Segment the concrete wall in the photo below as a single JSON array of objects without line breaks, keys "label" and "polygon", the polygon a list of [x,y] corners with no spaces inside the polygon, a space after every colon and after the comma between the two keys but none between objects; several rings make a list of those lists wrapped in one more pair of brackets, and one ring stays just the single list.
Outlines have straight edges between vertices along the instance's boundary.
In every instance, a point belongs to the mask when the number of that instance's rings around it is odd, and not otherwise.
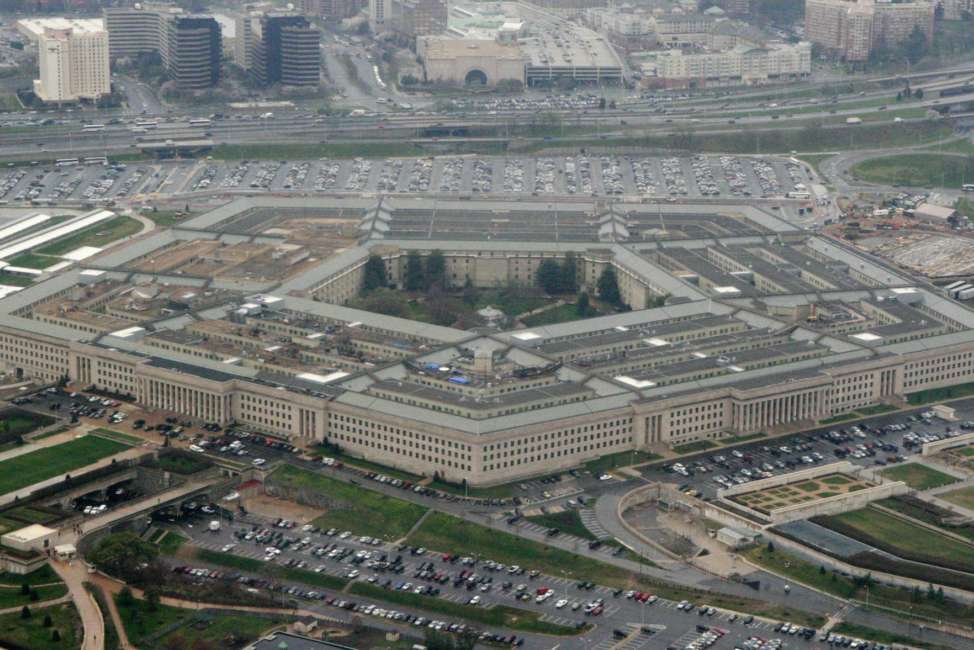
[{"label": "concrete wall", "polygon": [[921,456],[929,456],[946,450],[969,445],[974,444],[974,432],[955,437],[923,444],[921,450]]}]

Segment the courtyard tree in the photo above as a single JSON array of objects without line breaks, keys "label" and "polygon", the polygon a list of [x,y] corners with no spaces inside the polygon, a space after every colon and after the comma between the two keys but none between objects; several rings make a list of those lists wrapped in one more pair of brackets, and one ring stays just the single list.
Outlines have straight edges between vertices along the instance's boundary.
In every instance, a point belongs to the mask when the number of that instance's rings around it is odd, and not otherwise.
[{"label": "courtyard tree", "polygon": [[537,271],[537,280],[540,287],[548,294],[557,294],[562,292],[562,271],[560,266],[556,260],[552,259],[545,259],[539,265]]},{"label": "courtyard tree", "polygon": [[362,291],[363,295],[367,294],[378,288],[388,286],[388,281],[385,264],[381,257],[374,255],[370,255],[364,267]]},{"label": "courtyard tree", "polygon": [[419,252],[414,250],[409,252],[407,256],[404,283],[404,288],[409,291],[416,291],[420,290],[424,287],[425,281],[423,266],[423,262]]},{"label": "courtyard tree", "polygon": [[88,557],[98,568],[111,575],[126,580],[142,578],[144,566],[150,564],[156,559],[158,552],[157,548],[143,540],[133,533],[125,532],[107,536],[101,540]]},{"label": "courtyard tree", "polygon": [[599,297],[610,304],[617,305],[621,305],[621,294],[619,289],[617,276],[613,267],[608,264],[599,277],[597,285]]},{"label": "courtyard tree", "polygon": [[587,293],[583,292],[578,296],[575,307],[577,315],[581,317],[586,317],[591,310],[590,301]]},{"label": "courtyard tree", "polygon": [[577,292],[578,286],[578,262],[576,254],[572,251],[568,251],[561,266],[561,290],[566,293],[573,293]]},{"label": "courtyard tree", "polygon": [[434,285],[446,289],[446,264],[444,254],[439,250],[434,250],[427,256],[426,263],[426,289]]}]

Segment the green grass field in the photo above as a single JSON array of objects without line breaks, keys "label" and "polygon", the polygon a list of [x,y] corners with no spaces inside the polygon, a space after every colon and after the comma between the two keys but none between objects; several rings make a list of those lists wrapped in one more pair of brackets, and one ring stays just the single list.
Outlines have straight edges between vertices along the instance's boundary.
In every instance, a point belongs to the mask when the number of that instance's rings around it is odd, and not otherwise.
[{"label": "green grass field", "polygon": [[678,454],[690,454],[711,449],[716,447],[715,443],[707,440],[701,440],[679,445],[673,445],[672,450]]},{"label": "green grass field", "polygon": [[947,528],[943,526],[943,518],[950,515],[948,511],[924,502],[917,502],[914,498],[906,497],[894,497],[876,502],[875,505],[884,507],[918,520],[935,527],[944,529],[968,539],[974,543],[974,528],[962,527],[958,526]]},{"label": "green grass field", "polygon": [[159,604],[154,612],[149,610],[145,602],[135,599],[129,606],[124,603],[117,593],[114,597],[116,606],[126,634],[130,642],[137,647],[148,647],[147,640],[162,629],[178,623],[187,621],[192,615],[192,611]]},{"label": "green grass field", "polygon": [[895,555],[916,561],[921,561],[947,568],[974,571],[974,546],[947,537],[882,512],[874,508],[866,508],[823,518],[827,525]]},{"label": "green grass field", "polygon": [[974,169],[970,168],[963,157],[923,153],[884,157],[866,160],[853,166],[851,171],[854,176],[863,181],[887,185],[904,186],[960,188],[962,184],[974,181]]},{"label": "green grass field", "polygon": [[79,231],[32,252],[40,255],[59,256],[72,251],[83,246],[103,247],[119,239],[138,233],[141,229],[141,223],[135,219],[125,216],[117,216]]},{"label": "green grass field", "polygon": [[[827,570],[823,572],[820,567],[805,560],[796,555],[785,552],[779,549],[769,553],[765,546],[757,546],[745,552],[747,559],[771,572],[788,577],[807,586],[844,599],[866,600],[866,589],[864,584]],[[961,605],[949,600],[942,603],[928,599],[921,592],[920,599],[909,589],[888,586],[874,583],[869,588],[869,602],[879,607],[891,608],[904,612],[912,611],[919,615],[968,623],[974,620],[974,608]]]},{"label": "green grass field", "polygon": [[938,495],[941,498],[962,507],[974,510],[974,486],[965,488]]},{"label": "green grass field", "polygon": [[652,462],[661,458],[659,455],[653,453],[641,451],[624,451],[613,454],[606,455],[594,460],[586,462],[583,466],[594,475],[597,475],[613,469]]},{"label": "green grass field", "polygon": [[[0,589],[0,609],[19,607],[26,605],[30,606],[32,602],[29,595],[23,595],[19,587],[5,587]],[[62,597],[67,593],[67,587],[63,583],[61,584],[35,587],[31,589],[37,592],[38,596],[37,602],[52,600]]]},{"label": "green grass field", "polygon": [[170,227],[191,219],[196,215],[192,213],[186,213],[182,211],[170,210],[147,210],[140,213],[145,217],[151,220],[159,227]]},{"label": "green grass field", "polygon": [[56,420],[52,417],[35,413],[17,408],[0,409],[0,444],[6,443],[28,433],[53,424]]},{"label": "green grass field", "polygon": [[576,635],[579,631],[574,628],[540,620],[540,613],[502,605],[486,608],[454,602],[440,598],[387,589],[364,582],[355,582],[350,589],[351,593],[402,605],[459,618],[478,623],[520,631],[552,635]]},{"label": "green grass field", "polygon": [[[22,619],[19,611],[0,615],[0,645],[7,641],[20,647],[32,650],[66,650],[80,647],[82,636],[81,621],[73,604],[68,603],[32,611],[32,617],[26,621]],[[42,625],[45,615],[51,615],[53,625],[49,628]],[[60,635],[60,641],[55,642],[51,640],[53,629],[57,629]]]},{"label": "green grass field", "polygon": [[523,318],[522,321],[527,327],[535,327],[579,320],[593,316],[597,316],[602,315],[597,312],[587,316],[580,315],[574,303],[569,303],[550,308],[528,317]]},{"label": "green grass field", "polygon": [[165,555],[174,555],[185,543],[189,541],[186,537],[172,530],[167,531],[163,531],[165,534],[158,539],[157,544],[161,553]]},{"label": "green grass field", "polygon": [[128,449],[128,445],[95,436],[86,436],[71,441],[25,454],[0,462],[0,494],[8,493],[47,479],[91,464],[101,459]]},{"label": "green grass field", "polygon": [[0,112],[15,112],[23,109],[19,101],[15,95],[5,93],[0,95]]},{"label": "green grass field", "polygon": [[884,478],[896,481],[903,481],[910,487],[917,490],[926,490],[951,484],[959,480],[954,477],[919,463],[913,462],[885,469],[879,472]]},{"label": "green grass field", "polygon": [[13,273],[0,271],[0,285],[23,287],[29,286],[34,281],[32,277]]},{"label": "green grass field", "polygon": [[577,510],[566,510],[558,513],[551,513],[528,517],[525,518],[532,522],[547,528],[554,528],[563,532],[585,539],[593,540],[597,538],[584,525]]},{"label": "green grass field", "polygon": [[396,540],[406,535],[412,527],[426,511],[424,507],[365,489],[290,465],[284,465],[273,472],[269,480],[279,485],[302,489],[309,489],[319,494],[327,495],[333,506],[312,523],[320,527],[333,527],[388,540]]},{"label": "green grass field", "polygon": [[32,585],[48,584],[62,581],[57,574],[47,563],[40,568],[30,573],[24,575],[5,572],[0,572],[0,585],[13,585],[18,587],[25,583]]},{"label": "green grass field", "polygon": [[238,648],[263,636],[265,632],[283,623],[283,619],[250,615],[242,612],[238,614],[221,613],[210,616],[204,613],[191,622],[161,636],[152,647],[167,648],[181,647],[194,648],[198,647],[209,648]]},{"label": "green grass field", "polygon": [[9,263],[13,266],[42,270],[61,262],[59,258],[41,255],[29,252],[25,252],[9,260]]}]

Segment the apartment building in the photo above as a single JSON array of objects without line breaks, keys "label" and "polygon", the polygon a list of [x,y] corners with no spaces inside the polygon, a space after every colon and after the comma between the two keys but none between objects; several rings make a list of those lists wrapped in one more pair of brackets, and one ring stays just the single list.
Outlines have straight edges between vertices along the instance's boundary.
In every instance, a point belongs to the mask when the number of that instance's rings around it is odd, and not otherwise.
[{"label": "apartment building", "polygon": [[930,42],[933,37],[935,3],[925,0],[880,1],[874,0],[806,0],[805,11],[805,38],[844,59],[851,62],[859,62],[867,60],[874,49],[882,44],[892,47],[902,42],[918,26]]},{"label": "apartment building", "polygon": [[811,73],[811,45],[808,41],[795,44],[776,43],[765,46],[739,45],[727,51],[709,52],[692,52],[676,49],[661,53],[657,59],[657,76],[663,87],[698,87],[745,84],[758,84],[807,78]]},{"label": "apartment building", "polygon": [[39,74],[33,85],[34,93],[44,102],[74,102],[80,100],[94,100],[111,93],[108,35],[101,19],[80,19],[47,18],[21,21],[17,26],[37,47]]},{"label": "apartment building", "polygon": [[155,52],[159,54],[168,74],[181,90],[205,89],[219,83],[222,54],[222,39],[220,24],[212,16],[197,16],[184,14],[177,8],[167,5],[137,5],[132,7],[116,8],[105,8],[104,14],[109,40],[110,58],[133,57],[143,53]]}]

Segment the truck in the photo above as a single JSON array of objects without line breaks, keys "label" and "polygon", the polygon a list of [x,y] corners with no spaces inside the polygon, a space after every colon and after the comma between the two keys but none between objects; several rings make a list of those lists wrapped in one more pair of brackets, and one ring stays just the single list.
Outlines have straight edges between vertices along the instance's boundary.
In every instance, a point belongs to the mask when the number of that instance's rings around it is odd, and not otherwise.
[{"label": "truck", "polygon": [[846,124],[850,125],[854,125],[861,124],[863,120],[859,117],[848,117],[846,120]]},{"label": "truck", "polygon": [[208,525],[208,529],[211,533],[215,533],[219,532],[221,528],[221,524],[219,520],[211,520]]}]

